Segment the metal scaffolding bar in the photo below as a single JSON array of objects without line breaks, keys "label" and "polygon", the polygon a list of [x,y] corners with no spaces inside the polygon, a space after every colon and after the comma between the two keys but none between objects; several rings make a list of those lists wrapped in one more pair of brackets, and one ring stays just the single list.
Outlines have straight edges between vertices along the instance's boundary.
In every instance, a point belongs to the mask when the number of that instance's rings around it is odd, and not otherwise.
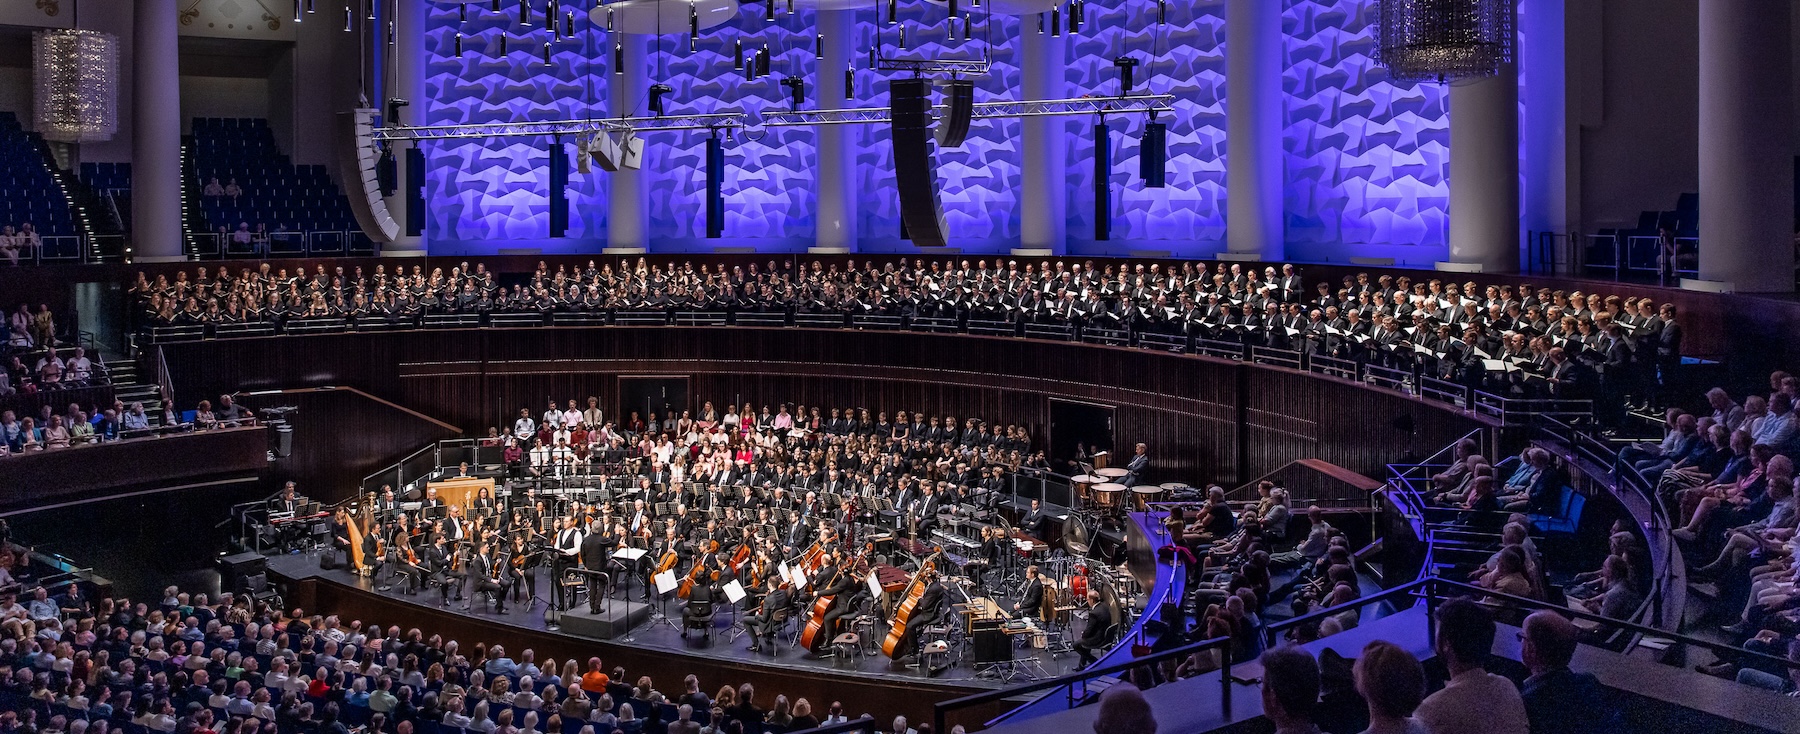
[{"label": "metal scaffolding bar", "polygon": [[[1065,115],[1142,113],[1172,111],[1174,96],[1168,94],[1109,97],[1090,97],[1054,100],[1037,100],[986,102],[973,105],[971,119],[985,119]],[[888,108],[857,108],[790,111],[765,111],[762,115],[762,124],[767,127],[884,123],[890,120]],[[946,106],[936,105],[933,110],[943,110]]]},{"label": "metal scaffolding bar", "polygon": [[746,116],[739,112],[621,118],[597,118],[524,122],[485,123],[433,126],[407,126],[377,127],[372,130],[372,139],[379,141],[452,139],[560,135],[575,136],[605,132],[612,133],[638,133],[741,128],[746,125]]}]

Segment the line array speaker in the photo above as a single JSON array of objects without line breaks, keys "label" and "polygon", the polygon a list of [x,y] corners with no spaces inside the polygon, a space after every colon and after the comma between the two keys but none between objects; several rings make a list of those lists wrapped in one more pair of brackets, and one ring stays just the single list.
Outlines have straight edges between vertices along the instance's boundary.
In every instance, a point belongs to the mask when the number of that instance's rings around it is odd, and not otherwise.
[{"label": "line array speaker", "polygon": [[373,241],[379,243],[392,242],[400,233],[400,226],[388,210],[379,185],[377,170],[380,157],[374,145],[372,137],[372,119],[377,111],[368,107],[339,114],[339,123],[345,132],[340,139],[345,142],[339,147],[338,162],[342,179],[347,183],[347,197],[359,227]]},{"label": "line array speaker", "polygon": [[893,154],[896,181],[905,233],[915,245],[923,247],[943,247],[947,244],[935,173],[935,152],[931,132],[932,120],[931,79],[897,79],[889,83]]},{"label": "line array speaker", "polygon": [[722,238],[725,214],[722,186],[724,174],[724,155],[721,139],[715,134],[706,140],[706,193],[707,197],[706,216],[706,238]]},{"label": "line array speaker", "polygon": [[569,175],[569,159],[564,145],[559,138],[553,138],[549,148],[549,235],[552,239],[565,237],[569,219],[569,203],[566,197],[566,191]]},{"label": "line array speaker", "polygon": [[1148,122],[1141,137],[1139,154],[1140,176],[1147,188],[1161,188],[1165,186],[1166,172],[1166,139],[1167,133],[1166,124],[1159,122]]},{"label": "line array speaker", "polygon": [[961,146],[967,138],[972,120],[973,91],[974,87],[972,80],[960,79],[948,82],[945,88],[947,115],[936,131],[938,142],[941,147],[957,148]]},{"label": "line array speaker", "polygon": [[1110,138],[1110,128],[1107,122],[1102,121],[1095,123],[1094,134],[1094,170],[1093,181],[1095,201],[1095,241],[1106,241],[1110,239],[1111,197],[1111,185],[1110,176],[1112,165],[1112,154]]}]

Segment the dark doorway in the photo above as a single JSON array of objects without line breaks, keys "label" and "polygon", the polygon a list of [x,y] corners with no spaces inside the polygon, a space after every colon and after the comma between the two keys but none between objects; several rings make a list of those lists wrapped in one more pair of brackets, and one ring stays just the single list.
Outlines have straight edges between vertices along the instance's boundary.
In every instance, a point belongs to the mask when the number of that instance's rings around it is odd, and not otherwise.
[{"label": "dark doorway", "polygon": [[648,420],[650,413],[655,413],[659,422],[672,412],[678,416],[681,411],[688,410],[688,396],[689,378],[685,376],[668,377],[619,377],[619,392],[621,403],[617,415],[628,417],[635,411],[641,419]]},{"label": "dark doorway", "polygon": [[[1051,398],[1050,403],[1050,458],[1052,467],[1059,471],[1071,470],[1070,464],[1079,455],[1085,459],[1100,451],[1110,451],[1113,445],[1114,407],[1105,405]],[[1066,471],[1072,475],[1079,471]]]}]

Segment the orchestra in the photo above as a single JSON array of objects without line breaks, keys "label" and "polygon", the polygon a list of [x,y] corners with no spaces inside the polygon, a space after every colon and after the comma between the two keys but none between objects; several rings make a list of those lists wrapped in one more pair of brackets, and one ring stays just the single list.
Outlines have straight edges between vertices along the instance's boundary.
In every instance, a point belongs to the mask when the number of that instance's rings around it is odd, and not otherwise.
[{"label": "orchestra", "polygon": [[[1045,621],[1047,587],[1037,566],[1008,558],[1049,546],[1005,525],[1003,494],[1032,444],[1023,426],[989,427],[978,419],[935,419],[905,411],[895,414],[906,428],[880,430],[869,410],[831,410],[827,421],[820,407],[782,407],[781,414],[806,416],[786,429],[758,420],[746,405],[727,409],[738,432],[719,419],[704,427],[683,417],[670,427],[687,432],[681,443],[648,428],[635,435],[607,424],[584,431],[584,441],[620,449],[593,451],[598,461],[518,479],[447,500],[429,482],[406,499],[387,486],[338,513],[346,529],[340,545],[361,532],[360,571],[378,585],[416,595],[434,586],[444,606],[472,595],[466,605],[505,614],[508,601],[570,614],[585,596],[590,615],[630,585],[642,586],[641,601],[681,603],[681,619],[707,618],[728,593],[742,590],[743,628],[759,651],[789,617],[801,616],[801,648],[822,657],[855,619],[875,617],[888,627],[883,649],[898,660],[919,655],[923,631],[949,617],[949,600],[1007,596],[1022,601],[1012,607],[1035,629]],[[1047,529],[1048,511],[1035,501],[1023,516],[1033,529]],[[444,476],[465,482],[479,471],[461,465]],[[546,599],[538,597],[540,579],[548,579]]]}]

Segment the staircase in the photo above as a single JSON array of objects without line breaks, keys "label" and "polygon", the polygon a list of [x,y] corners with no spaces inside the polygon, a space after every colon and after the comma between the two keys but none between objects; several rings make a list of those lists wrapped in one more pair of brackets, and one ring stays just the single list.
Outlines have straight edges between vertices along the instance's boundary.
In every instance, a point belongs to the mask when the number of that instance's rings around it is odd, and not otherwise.
[{"label": "staircase", "polygon": [[162,423],[162,402],[159,389],[153,377],[141,375],[137,363],[133,360],[121,358],[116,361],[109,359],[107,364],[109,376],[114,387],[115,398],[129,407],[134,401],[143,403],[151,427],[160,427]]}]

